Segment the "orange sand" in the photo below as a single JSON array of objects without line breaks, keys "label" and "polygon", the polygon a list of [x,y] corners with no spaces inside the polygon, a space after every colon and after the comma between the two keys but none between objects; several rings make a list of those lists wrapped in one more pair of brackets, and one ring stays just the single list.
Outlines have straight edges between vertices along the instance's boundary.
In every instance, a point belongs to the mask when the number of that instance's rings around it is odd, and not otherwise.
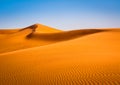
[{"label": "orange sand", "polygon": [[66,31],[62,31],[42,25],[38,24],[35,24],[35,25],[18,30],[1,30],[0,33],[0,85],[120,85],[120,29],[94,29]]}]

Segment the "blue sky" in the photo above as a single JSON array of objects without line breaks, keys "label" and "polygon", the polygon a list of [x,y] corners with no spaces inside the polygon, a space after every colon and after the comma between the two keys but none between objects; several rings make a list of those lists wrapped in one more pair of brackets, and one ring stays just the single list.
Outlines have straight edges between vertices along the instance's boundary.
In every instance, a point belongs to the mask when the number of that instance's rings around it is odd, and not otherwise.
[{"label": "blue sky", "polygon": [[25,27],[33,24],[38,23],[44,24],[49,26],[64,30],[78,29],[89,28],[101,28],[112,27],[110,28],[116,27],[120,27],[120,0],[0,0],[0,28],[14,28]]}]

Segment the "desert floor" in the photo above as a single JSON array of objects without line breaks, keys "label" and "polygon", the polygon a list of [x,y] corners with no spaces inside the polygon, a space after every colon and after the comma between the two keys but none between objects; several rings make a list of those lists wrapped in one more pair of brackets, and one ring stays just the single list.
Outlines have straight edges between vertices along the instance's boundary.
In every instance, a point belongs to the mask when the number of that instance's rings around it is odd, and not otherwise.
[{"label": "desert floor", "polygon": [[85,29],[79,30],[63,31],[39,24],[36,24],[31,26],[20,29],[4,30],[0,30],[0,85],[120,85],[120,28],[109,29]]}]

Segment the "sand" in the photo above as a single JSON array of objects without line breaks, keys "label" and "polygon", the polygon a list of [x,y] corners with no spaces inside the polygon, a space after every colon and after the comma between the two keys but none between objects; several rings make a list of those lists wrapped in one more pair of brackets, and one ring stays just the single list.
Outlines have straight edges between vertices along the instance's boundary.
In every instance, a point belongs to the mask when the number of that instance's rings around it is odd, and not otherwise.
[{"label": "sand", "polygon": [[64,31],[58,30],[53,28],[38,24],[37,24],[18,30],[11,31],[7,30],[3,32],[1,30],[0,33],[0,41],[1,39],[0,46],[0,85],[120,85],[120,30],[119,28],[113,29],[90,29],[80,30]]}]

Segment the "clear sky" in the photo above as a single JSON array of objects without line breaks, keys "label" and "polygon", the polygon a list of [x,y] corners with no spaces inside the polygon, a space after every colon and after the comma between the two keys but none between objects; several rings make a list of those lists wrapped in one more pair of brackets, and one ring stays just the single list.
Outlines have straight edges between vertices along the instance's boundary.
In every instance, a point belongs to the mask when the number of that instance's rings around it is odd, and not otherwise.
[{"label": "clear sky", "polygon": [[46,25],[60,29],[67,30],[73,29],[92,28],[97,28],[116,27],[120,27],[120,0],[0,0],[0,28],[15,28],[24,27],[37,23],[45,24]]}]

